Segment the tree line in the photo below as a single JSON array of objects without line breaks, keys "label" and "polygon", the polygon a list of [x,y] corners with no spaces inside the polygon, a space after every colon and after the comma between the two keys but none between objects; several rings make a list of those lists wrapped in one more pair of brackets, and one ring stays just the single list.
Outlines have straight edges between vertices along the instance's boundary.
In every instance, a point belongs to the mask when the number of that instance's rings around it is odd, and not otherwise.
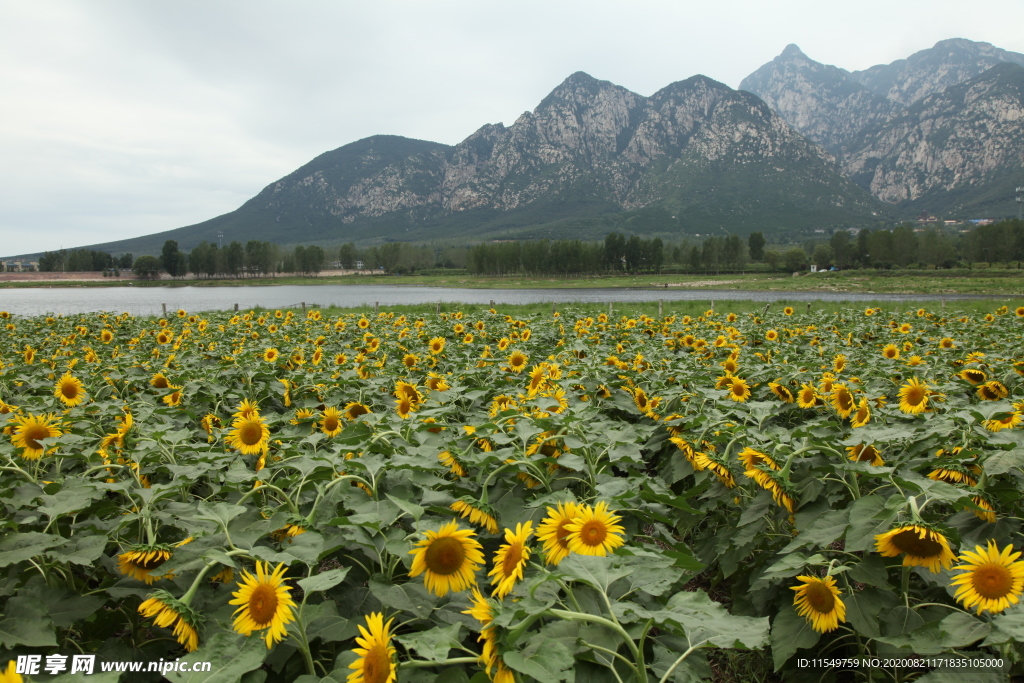
[{"label": "tree line", "polygon": [[204,241],[188,252],[181,251],[176,240],[166,240],[159,256],[114,255],[89,249],[45,252],[39,260],[40,271],[101,271],[112,273],[130,269],[141,277],[157,277],[161,271],[178,278],[191,273],[200,278],[243,277],[270,277],[280,274],[316,275],[328,268],[375,270],[401,274],[434,269],[464,268],[469,274],[499,276],[548,274],[566,276],[623,272],[635,273],[682,272],[710,273],[743,270],[751,262],[764,263],[773,270],[800,271],[814,265],[821,269],[936,267],[951,268],[980,262],[1005,264],[1024,261],[1024,220],[1007,219],[960,233],[905,224],[889,229],[836,230],[827,238],[810,239],[798,246],[769,245],[762,232],[754,232],[745,239],[732,234],[675,242],[609,233],[603,241],[561,240],[517,240],[485,242],[470,246],[417,244],[396,241],[360,249],[352,242],[337,247],[299,246],[289,249],[266,241],[231,242],[225,247]]}]

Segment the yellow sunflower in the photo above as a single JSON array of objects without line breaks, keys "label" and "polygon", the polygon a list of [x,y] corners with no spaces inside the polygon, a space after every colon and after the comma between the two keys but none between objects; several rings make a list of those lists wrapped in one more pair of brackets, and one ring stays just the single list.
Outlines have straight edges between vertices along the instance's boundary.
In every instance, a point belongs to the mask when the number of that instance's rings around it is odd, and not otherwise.
[{"label": "yellow sunflower", "polygon": [[818,405],[818,396],[816,388],[811,384],[803,383],[797,395],[797,403],[800,408],[812,408]]},{"label": "yellow sunflower", "polygon": [[542,521],[537,530],[537,539],[543,542],[543,548],[545,555],[545,563],[553,565],[557,565],[571,553],[567,539],[569,532],[567,528],[579,514],[580,507],[576,502],[558,502],[555,508],[547,507],[548,516]]},{"label": "yellow sunflower", "polygon": [[171,385],[167,377],[161,372],[156,372],[149,381],[149,384],[153,387],[159,389],[168,389]]},{"label": "yellow sunflower", "polygon": [[878,450],[874,445],[868,444],[856,444],[858,445],[849,446],[845,449],[849,455],[849,460],[854,461],[868,462],[873,466],[883,466],[884,462]]},{"label": "yellow sunflower", "polygon": [[776,382],[769,382],[769,387],[774,395],[783,402],[788,403],[792,403],[796,400],[791,390],[783,384]]},{"label": "yellow sunflower", "polygon": [[156,545],[137,545],[118,556],[118,571],[122,574],[136,579],[150,585],[158,580],[170,577],[163,575],[156,575],[152,573],[172,556],[172,550],[170,546],[162,544]]},{"label": "yellow sunflower", "polygon": [[462,498],[449,505],[450,509],[471,522],[487,529],[488,532],[496,534],[499,530],[498,524],[492,510],[488,507],[474,500]]},{"label": "yellow sunflower", "polygon": [[278,359],[280,355],[279,351],[275,348],[266,348],[262,356],[262,357],[265,362],[272,363]]},{"label": "yellow sunflower", "polygon": [[[24,683],[24,679],[17,670],[16,659],[10,659],[5,669],[0,669],[0,683]],[[0,317],[6,317],[6,312],[0,312]]]},{"label": "yellow sunflower", "polygon": [[571,552],[592,556],[605,556],[616,548],[625,544],[622,536],[625,532],[624,528],[617,523],[622,519],[607,509],[607,503],[602,501],[594,507],[587,505],[578,505],[576,517],[564,528],[569,532],[565,539]]},{"label": "yellow sunflower", "polygon": [[758,464],[763,464],[774,470],[780,469],[779,465],[769,455],[751,448],[747,447],[738,454],[738,458],[744,465],[745,470],[751,470],[756,468]]},{"label": "yellow sunflower", "polygon": [[987,380],[987,376],[985,372],[977,368],[966,368],[957,374],[957,377],[963,379],[971,384],[976,386],[983,383]]},{"label": "yellow sunflower", "polygon": [[883,348],[882,353],[883,357],[887,359],[894,360],[898,360],[900,357],[900,351],[898,347],[894,344],[890,343]]},{"label": "yellow sunflower", "polygon": [[466,476],[466,472],[465,468],[459,460],[449,451],[441,451],[438,455],[438,460],[449,469],[450,472],[456,477],[462,477]]},{"label": "yellow sunflower", "polygon": [[514,350],[508,358],[508,369],[517,374],[524,370],[528,361],[528,356],[524,353],[518,350]]},{"label": "yellow sunflower", "polygon": [[156,625],[163,628],[173,628],[173,632],[179,642],[188,653],[197,650],[199,640],[197,626],[200,620],[199,616],[185,604],[174,598],[168,592],[157,590],[138,606],[138,611],[143,617],[152,618]]},{"label": "yellow sunflower", "polygon": [[425,587],[439,597],[448,593],[462,591],[476,583],[474,573],[484,562],[482,547],[476,539],[472,529],[459,529],[457,521],[453,520],[436,531],[425,531],[425,539],[416,543],[418,547],[410,551],[413,556],[413,563],[409,576],[414,578],[423,573]]},{"label": "yellow sunflower", "polygon": [[38,442],[44,439],[58,437],[62,435],[61,425],[57,416],[52,414],[33,415],[15,415],[13,421],[14,425],[11,440],[15,447],[23,449],[19,456],[27,460],[38,460],[44,453],[44,446]]},{"label": "yellow sunflower", "polygon": [[823,579],[812,576],[797,576],[803,584],[790,588],[796,592],[794,599],[794,606],[798,614],[806,619],[817,632],[822,633],[830,632],[838,628],[839,622],[845,621],[845,606],[840,597],[834,577],[828,575]]},{"label": "yellow sunflower", "polygon": [[1008,397],[1009,393],[1007,387],[1000,382],[993,380],[979,386],[976,391],[979,398],[983,400],[995,401]]},{"label": "yellow sunflower", "polygon": [[851,427],[855,428],[859,428],[867,425],[871,417],[871,411],[868,402],[867,397],[862,397],[855,412],[850,415]]},{"label": "yellow sunflower", "polygon": [[327,408],[323,411],[320,423],[321,432],[330,437],[334,437],[342,432],[342,416],[339,410],[332,406]]},{"label": "yellow sunflower", "polygon": [[503,600],[512,590],[516,582],[523,579],[525,567],[530,558],[530,549],[527,545],[529,538],[533,533],[532,522],[516,524],[516,530],[505,529],[505,543],[500,546],[493,559],[493,567],[488,574],[491,578],[491,582],[495,587],[491,595]]},{"label": "yellow sunflower", "polygon": [[73,407],[82,403],[86,396],[81,380],[72,376],[71,372],[69,370],[57,380],[54,391],[54,395],[67,407]]},{"label": "yellow sunflower", "polygon": [[851,415],[857,406],[857,402],[852,393],[844,384],[834,384],[830,397],[830,403],[840,417],[845,419]]},{"label": "yellow sunflower", "polygon": [[765,337],[767,341],[775,341],[779,339],[779,334],[775,329],[770,329],[766,332]]},{"label": "yellow sunflower", "polygon": [[239,589],[232,594],[235,599],[228,603],[239,606],[234,615],[233,630],[249,638],[253,631],[266,629],[265,640],[268,649],[288,635],[286,625],[295,620],[295,604],[290,595],[290,588],[285,584],[283,576],[287,568],[282,562],[271,574],[267,563],[257,560],[255,575],[243,570],[242,579],[237,585]]},{"label": "yellow sunflower", "polygon": [[268,447],[270,433],[264,418],[257,414],[251,414],[247,417],[237,417],[232,424],[232,429],[228,435],[227,441],[228,445],[246,455],[265,453]]},{"label": "yellow sunflower", "polygon": [[1020,425],[1022,421],[1022,414],[1018,411],[1014,411],[1009,413],[1002,413],[1002,417],[994,417],[983,421],[984,428],[989,431],[996,432],[1006,429],[1011,429]]},{"label": "yellow sunflower", "polygon": [[905,524],[875,536],[876,550],[884,557],[897,557],[903,553],[903,566],[923,566],[934,574],[950,567],[955,558],[944,535],[928,527],[917,524]]},{"label": "yellow sunflower", "polygon": [[368,406],[358,402],[351,402],[346,404],[343,410],[344,417],[348,420],[354,420],[360,416],[366,414],[373,412]]},{"label": "yellow sunflower", "polygon": [[902,412],[910,414],[919,414],[925,411],[929,402],[930,388],[926,383],[919,381],[915,376],[908,380],[907,384],[903,385],[898,392],[899,402],[899,408]]},{"label": "yellow sunflower", "polygon": [[430,340],[428,345],[429,351],[432,355],[438,355],[442,353],[445,347],[446,341],[444,337],[435,337]]},{"label": "yellow sunflower", "polygon": [[358,624],[361,637],[356,636],[356,642],[359,647],[352,650],[359,658],[348,666],[352,671],[347,678],[348,683],[393,683],[397,678],[397,667],[395,663],[396,650],[391,643],[392,635],[389,631],[394,618],[384,623],[383,613],[372,613],[366,616],[366,628]]},{"label": "yellow sunflower", "polygon": [[953,569],[963,572],[952,580],[952,585],[958,586],[954,597],[967,609],[975,609],[978,615],[986,611],[992,614],[1000,613],[1019,602],[1021,594],[1024,593],[1024,561],[1017,561],[1022,552],[1013,552],[1013,545],[1008,545],[1000,551],[994,540],[989,540],[987,548],[976,546],[974,551],[964,550],[959,558],[961,563]]},{"label": "yellow sunflower", "polygon": [[728,392],[727,397],[731,400],[738,402],[745,402],[750,398],[751,394],[750,387],[745,379],[738,377],[733,377],[731,383],[728,388]]},{"label": "yellow sunflower", "polygon": [[248,418],[254,416],[259,416],[259,408],[257,403],[246,398],[239,403],[233,416],[234,417]]}]

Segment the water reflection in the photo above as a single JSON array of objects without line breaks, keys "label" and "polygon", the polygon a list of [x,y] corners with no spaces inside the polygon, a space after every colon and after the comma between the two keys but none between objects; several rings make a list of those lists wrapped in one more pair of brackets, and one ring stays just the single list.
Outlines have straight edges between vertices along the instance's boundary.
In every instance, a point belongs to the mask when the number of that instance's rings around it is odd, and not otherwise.
[{"label": "water reflection", "polygon": [[498,289],[476,289],[382,285],[287,285],[281,286],[197,287],[129,287],[0,289],[0,309],[21,315],[68,314],[99,311],[126,312],[136,315],[154,315],[162,313],[164,303],[169,311],[181,308],[191,311],[230,310],[237,303],[242,310],[256,306],[275,308],[305,304],[345,306],[444,303],[488,304],[491,300],[499,304],[616,302],[753,300],[762,302],[779,301],[880,301],[982,299],[991,297],[963,295],[872,294],[825,292],[770,292],[684,288]]}]

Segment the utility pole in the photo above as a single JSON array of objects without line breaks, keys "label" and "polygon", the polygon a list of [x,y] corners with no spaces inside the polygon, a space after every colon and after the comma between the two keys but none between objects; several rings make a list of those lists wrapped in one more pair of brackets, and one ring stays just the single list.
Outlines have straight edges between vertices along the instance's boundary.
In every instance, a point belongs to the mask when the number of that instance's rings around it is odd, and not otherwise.
[{"label": "utility pole", "polygon": [[218,235],[219,249],[223,249],[223,232],[219,230]]},{"label": "utility pole", "polygon": [[1018,207],[1018,220],[1022,220],[1022,210],[1024,210],[1024,197],[1022,197],[1022,193],[1024,193],[1024,187],[1017,187],[1015,191],[1017,195],[1016,200]]}]

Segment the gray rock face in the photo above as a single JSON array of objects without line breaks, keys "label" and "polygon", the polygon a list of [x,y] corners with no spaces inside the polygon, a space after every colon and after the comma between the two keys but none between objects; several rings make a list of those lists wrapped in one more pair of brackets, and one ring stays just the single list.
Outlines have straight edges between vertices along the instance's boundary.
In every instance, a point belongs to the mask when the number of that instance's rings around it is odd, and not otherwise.
[{"label": "gray rock face", "polygon": [[977,76],[999,64],[1007,62],[1024,66],[1024,54],[1007,51],[984,42],[976,42],[958,38],[940,41],[934,47],[916,52],[905,60],[899,60],[887,65],[877,65],[862,71],[849,72],[849,77],[878,95],[904,105],[909,105],[924,97],[935,94]]},{"label": "gray rock face", "polygon": [[[844,161],[844,172],[855,179],[881,200],[892,203],[930,198],[934,205],[951,204],[942,195],[971,188],[979,192],[988,187],[1019,184],[1024,161],[1024,68],[1011,63],[1003,63],[970,80],[924,98],[885,125],[868,133],[860,147],[852,151]],[[970,206],[971,202],[959,196],[960,205]]]},{"label": "gray rock face", "polygon": [[740,88],[758,95],[762,99],[798,131],[834,154],[841,154],[846,142],[867,127],[887,120],[901,108],[898,104],[874,93],[863,85],[851,79],[844,70],[809,59],[796,45],[791,44],[774,60],[764,65],[741,82]]},{"label": "gray rock face", "polygon": [[791,44],[779,56],[744,79],[740,87],[759,95],[796,129],[837,156],[844,174],[869,190],[876,198],[889,203],[913,202],[927,197],[931,207],[948,206],[952,210],[969,207],[975,200],[963,194],[988,185],[995,171],[1019,178],[1024,162],[1016,142],[1024,136],[1024,123],[1019,118],[1013,70],[1024,65],[1024,55],[965,39],[951,39],[892,63],[852,72],[813,61]]},{"label": "gray rock face", "polygon": [[739,165],[770,162],[777,166],[809,164],[834,168],[834,158],[799,135],[759,99],[702,76],[671,84],[648,98],[583,73],[575,73],[552,91],[532,112],[524,112],[510,127],[489,123],[452,148],[382,135],[321,155],[330,164],[315,161],[265,189],[252,203],[258,208],[275,209],[284,206],[325,207],[330,216],[344,223],[403,212],[413,216],[464,212],[479,209],[507,211],[566,195],[581,196],[627,209],[643,207],[664,197],[664,185],[651,181],[650,174],[695,159]]}]

